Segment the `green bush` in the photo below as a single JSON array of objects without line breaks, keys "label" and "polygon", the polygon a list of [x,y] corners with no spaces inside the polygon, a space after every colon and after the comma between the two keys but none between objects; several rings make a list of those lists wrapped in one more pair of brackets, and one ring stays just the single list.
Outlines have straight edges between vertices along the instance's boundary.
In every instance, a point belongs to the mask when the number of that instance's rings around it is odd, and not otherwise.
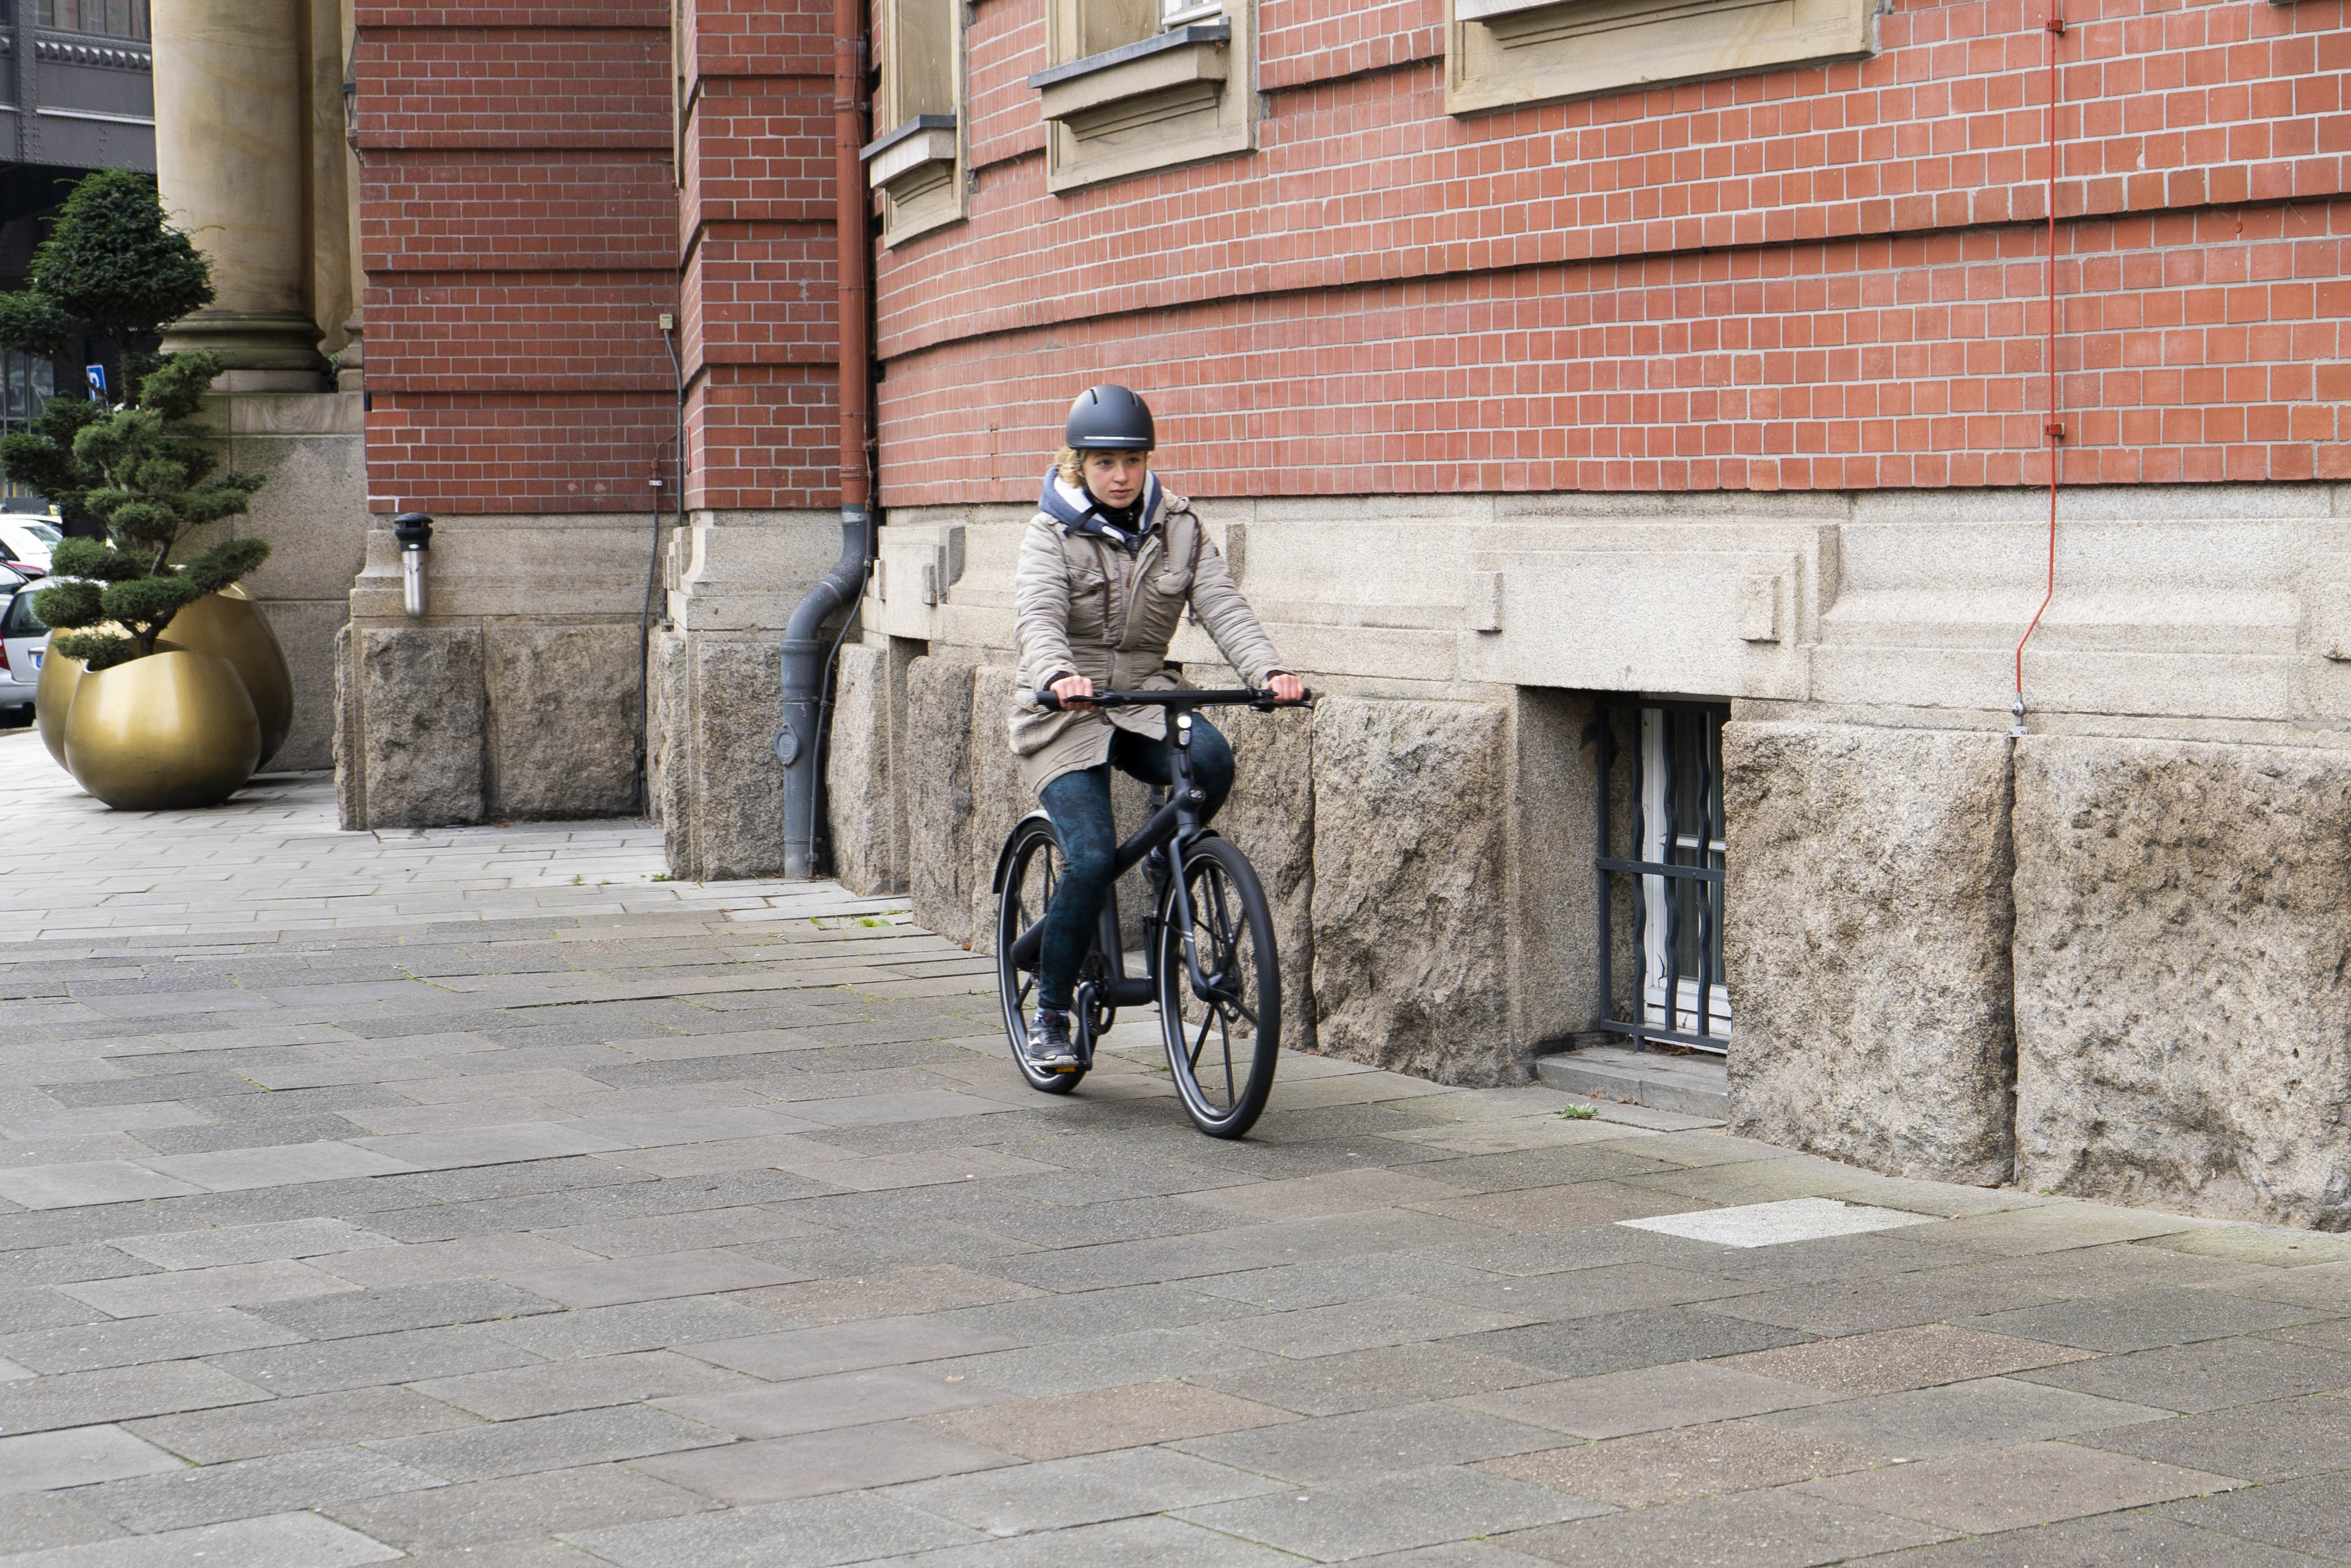
[{"label": "green bush", "polygon": [[78,393],[50,397],[31,428],[0,438],[0,471],[51,500],[67,521],[102,526],[104,538],[69,538],[53,551],[52,570],[61,580],[37,595],[36,611],[55,632],[53,649],[98,671],[153,653],[158,637],[181,608],[251,573],[267,556],[268,545],[254,538],[226,540],[182,563],[170,559],[193,530],[243,513],[263,476],[222,472],[223,439],[195,418],[221,364],[205,352],[158,355],[146,347],[161,328],[213,299],[208,263],[183,234],[168,225],[152,182],[126,171],[98,171],[77,183],[47,239],[36,250],[30,287],[0,297],[0,344],[38,356],[60,355],[79,334],[111,338],[121,356],[121,406],[109,407]]}]

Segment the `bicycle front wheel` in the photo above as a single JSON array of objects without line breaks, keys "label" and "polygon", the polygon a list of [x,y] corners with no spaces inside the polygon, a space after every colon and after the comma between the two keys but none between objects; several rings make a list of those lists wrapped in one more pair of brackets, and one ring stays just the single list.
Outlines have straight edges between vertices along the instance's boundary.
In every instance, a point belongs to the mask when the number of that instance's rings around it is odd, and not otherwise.
[{"label": "bicycle front wheel", "polygon": [[1253,868],[1237,847],[1220,838],[1203,837],[1186,852],[1183,883],[1190,905],[1197,968],[1208,995],[1199,994],[1186,959],[1173,883],[1163,894],[1160,910],[1159,1008],[1168,1061],[1176,1090],[1196,1127],[1212,1137],[1235,1138],[1246,1134],[1262,1113],[1273,1085],[1280,1046],[1280,998],[1279,959],[1267,901]]},{"label": "bicycle front wheel", "polygon": [[1016,1065],[1029,1086],[1042,1092],[1066,1094],[1078,1084],[1083,1071],[1053,1073],[1039,1071],[1027,1061],[1024,1047],[1034,1009],[1037,973],[1019,968],[1011,956],[1018,938],[1043,915],[1059,885],[1062,865],[1061,847],[1051,823],[1043,818],[1029,818],[1017,825],[1006,850],[1004,876],[1000,887],[996,937],[1001,1005],[1008,1039]]}]

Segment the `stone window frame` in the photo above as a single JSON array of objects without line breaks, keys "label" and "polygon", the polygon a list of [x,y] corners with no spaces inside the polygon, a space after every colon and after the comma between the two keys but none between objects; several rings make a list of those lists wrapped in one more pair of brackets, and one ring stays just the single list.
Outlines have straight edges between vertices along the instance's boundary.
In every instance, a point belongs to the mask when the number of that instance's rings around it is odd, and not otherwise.
[{"label": "stone window frame", "polygon": [[887,249],[967,218],[969,188],[965,32],[968,8],[962,0],[874,0],[874,41],[878,71],[872,125],[874,139],[861,152],[869,184],[882,203],[882,244]]},{"label": "stone window frame", "polygon": [[1058,193],[1144,173],[1254,151],[1259,113],[1256,87],[1256,0],[1176,5],[1175,0],[1047,0],[1047,68],[1029,77],[1047,131],[1047,189]]},{"label": "stone window frame", "polygon": [[1608,92],[1866,57],[1876,52],[1876,22],[1886,0],[1446,0],[1447,111],[1460,115],[1598,95]]}]

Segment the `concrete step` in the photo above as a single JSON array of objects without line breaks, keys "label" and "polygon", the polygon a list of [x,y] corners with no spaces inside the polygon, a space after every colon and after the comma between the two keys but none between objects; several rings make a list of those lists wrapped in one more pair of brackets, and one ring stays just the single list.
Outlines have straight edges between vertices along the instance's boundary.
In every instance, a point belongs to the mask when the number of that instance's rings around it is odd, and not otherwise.
[{"label": "concrete step", "polygon": [[1598,1046],[1542,1057],[1535,1063],[1539,1081],[1554,1088],[1686,1115],[1727,1120],[1729,1113],[1726,1065],[1723,1057],[1702,1054],[1681,1055],[1611,1046]]}]

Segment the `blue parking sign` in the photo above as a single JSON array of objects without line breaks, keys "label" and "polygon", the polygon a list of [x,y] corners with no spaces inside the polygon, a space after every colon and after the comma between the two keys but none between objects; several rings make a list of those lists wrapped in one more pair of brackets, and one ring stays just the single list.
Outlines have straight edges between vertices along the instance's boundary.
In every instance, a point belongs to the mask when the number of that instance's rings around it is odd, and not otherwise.
[{"label": "blue parking sign", "polygon": [[108,389],[105,367],[101,364],[86,365],[86,375],[89,384],[91,401],[103,402],[107,399]]}]

